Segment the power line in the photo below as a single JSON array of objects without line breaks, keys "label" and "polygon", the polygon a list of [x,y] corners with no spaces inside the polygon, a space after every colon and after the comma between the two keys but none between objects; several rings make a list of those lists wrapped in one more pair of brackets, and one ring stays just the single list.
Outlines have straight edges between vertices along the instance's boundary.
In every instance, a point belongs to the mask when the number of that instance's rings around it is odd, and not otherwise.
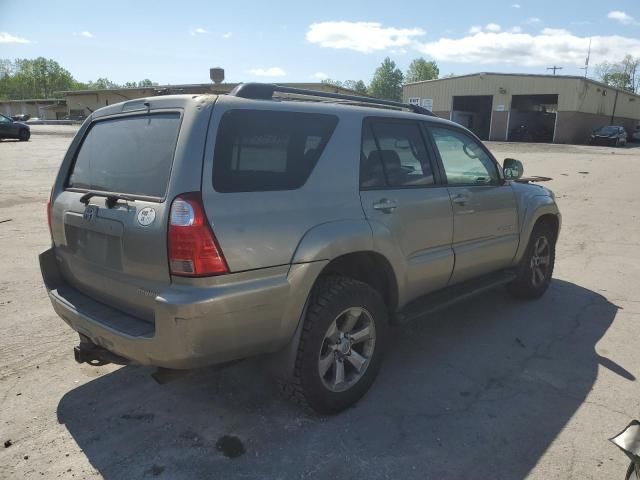
[{"label": "power line", "polygon": [[553,70],[553,74],[554,76],[556,75],[556,71],[559,70],[563,69],[563,67],[553,65],[555,66],[549,67],[548,66],[547,70]]}]

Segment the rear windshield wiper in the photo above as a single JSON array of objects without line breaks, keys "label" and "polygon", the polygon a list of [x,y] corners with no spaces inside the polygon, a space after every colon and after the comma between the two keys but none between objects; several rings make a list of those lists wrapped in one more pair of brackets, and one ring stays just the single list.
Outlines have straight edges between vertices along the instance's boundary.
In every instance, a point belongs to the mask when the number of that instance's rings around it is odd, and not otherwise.
[{"label": "rear windshield wiper", "polygon": [[126,201],[135,202],[135,198],[125,195],[120,194],[106,193],[93,191],[89,191],[81,196],[80,202],[86,205],[88,205],[91,198],[95,196],[100,197],[106,197],[106,206],[112,209],[119,200]]}]

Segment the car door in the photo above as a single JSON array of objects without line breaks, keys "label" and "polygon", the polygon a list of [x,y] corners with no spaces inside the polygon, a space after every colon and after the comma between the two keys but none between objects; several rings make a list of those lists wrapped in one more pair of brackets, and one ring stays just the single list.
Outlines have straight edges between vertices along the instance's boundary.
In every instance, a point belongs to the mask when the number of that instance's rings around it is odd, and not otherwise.
[{"label": "car door", "polygon": [[10,137],[12,136],[11,129],[12,120],[7,117],[3,115],[0,115],[0,138],[5,138]]},{"label": "car door", "polygon": [[[418,122],[409,120],[388,118],[368,118],[363,121],[360,183],[360,193],[363,209],[375,232],[387,232],[391,243],[399,252],[403,278],[398,281],[407,286],[402,297],[407,301],[447,285],[453,268],[453,252],[451,247],[453,228],[453,213],[446,186],[442,184],[436,164],[426,147],[425,139]],[[374,241],[382,241],[379,236],[374,234]]]},{"label": "car door", "polygon": [[500,177],[496,161],[478,139],[461,129],[453,127],[429,125],[425,124],[432,140],[441,166],[444,171],[454,214],[453,250],[455,255],[455,265],[450,284],[457,283],[474,277],[510,266],[519,243],[517,202],[512,187]]}]

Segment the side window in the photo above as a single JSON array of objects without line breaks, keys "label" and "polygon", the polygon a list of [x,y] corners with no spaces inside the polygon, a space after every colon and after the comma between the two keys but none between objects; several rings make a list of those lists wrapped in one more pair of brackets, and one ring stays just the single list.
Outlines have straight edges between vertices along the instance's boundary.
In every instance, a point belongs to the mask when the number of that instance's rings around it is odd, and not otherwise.
[{"label": "side window", "polygon": [[498,173],[494,162],[482,148],[476,140],[462,132],[451,129],[428,126],[431,132],[443,163],[448,185],[476,185],[497,184],[499,180]]},{"label": "side window", "polygon": [[300,188],[306,181],[328,142],[337,124],[337,117],[330,115],[306,113],[257,110],[233,110],[224,114],[219,127],[214,155],[213,172],[213,185],[216,191],[224,193],[261,191],[290,190]]},{"label": "side window", "polygon": [[391,187],[410,186],[422,186],[434,184],[434,177],[420,129],[418,123],[375,120],[365,122],[363,126],[363,134],[361,156],[361,187],[387,186]]}]

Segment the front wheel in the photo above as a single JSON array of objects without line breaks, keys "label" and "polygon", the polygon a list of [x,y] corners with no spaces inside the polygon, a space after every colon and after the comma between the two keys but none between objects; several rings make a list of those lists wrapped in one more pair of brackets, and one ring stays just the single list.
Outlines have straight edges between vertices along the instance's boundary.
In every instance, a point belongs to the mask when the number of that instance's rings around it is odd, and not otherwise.
[{"label": "front wheel", "polygon": [[21,129],[19,133],[19,141],[28,141],[30,137],[30,131],[25,129]]},{"label": "front wheel", "polygon": [[387,309],[379,293],[368,285],[350,278],[339,276],[330,276],[320,280],[313,294],[308,307],[295,363],[293,383],[286,385],[285,391],[292,397],[321,414],[336,413],[354,404],[367,392],[378,373],[382,360],[388,325]]},{"label": "front wheel", "polygon": [[515,297],[526,299],[534,299],[542,296],[550,284],[553,272],[555,260],[555,235],[551,227],[545,223],[540,223],[534,227],[524,256],[519,266],[516,279],[509,284],[509,290]]}]

